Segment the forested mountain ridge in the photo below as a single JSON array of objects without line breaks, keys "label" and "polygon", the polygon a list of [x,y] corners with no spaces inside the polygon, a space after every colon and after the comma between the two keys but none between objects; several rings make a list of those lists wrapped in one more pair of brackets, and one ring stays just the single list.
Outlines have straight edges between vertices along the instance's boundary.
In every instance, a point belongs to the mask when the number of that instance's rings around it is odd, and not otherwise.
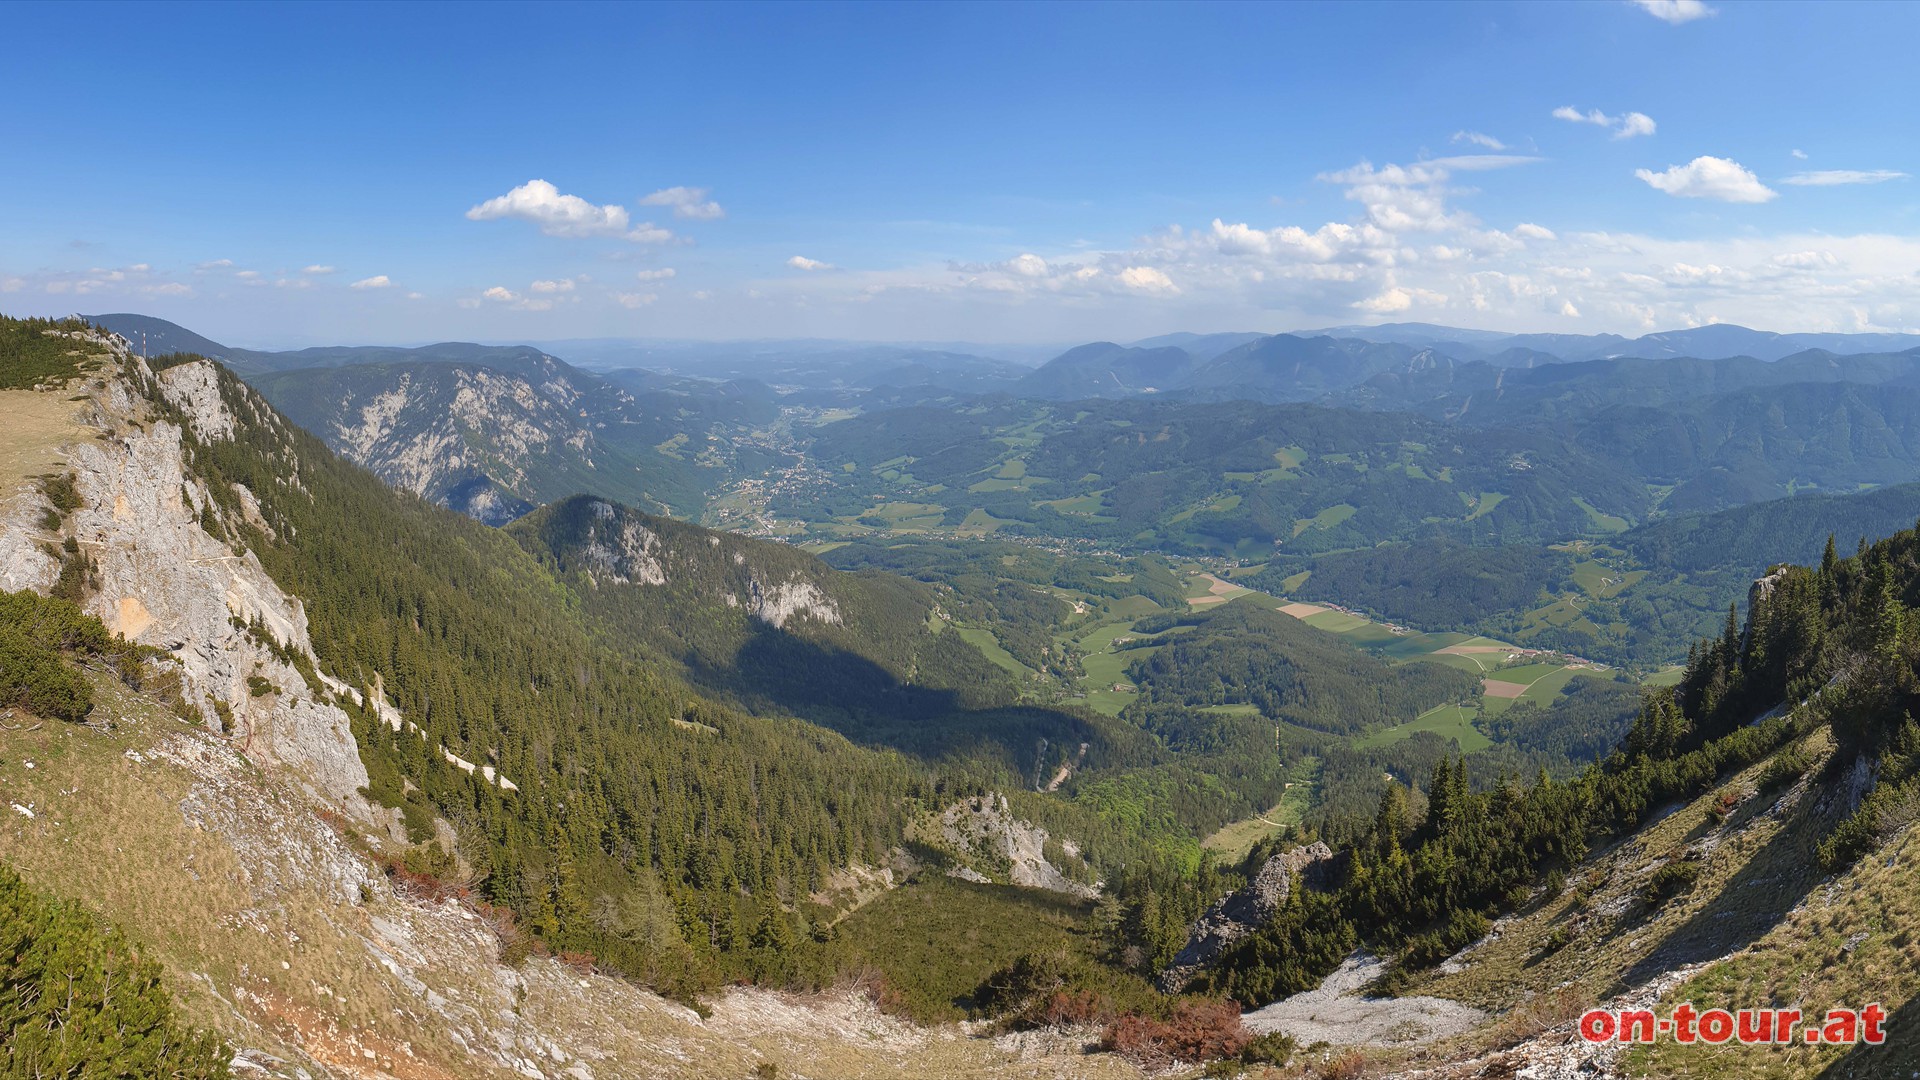
[{"label": "forested mountain ridge", "polygon": [[534,349],[501,350],[484,361],[424,360],[309,368],[251,375],[253,385],[300,425],[322,436],[334,450],[372,469],[389,482],[491,524],[505,523],[539,503],[584,489],[689,514],[703,505],[706,489],[736,467],[751,468],[763,461],[734,443],[740,430],[770,419],[776,412],[768,391],[698,383],[623,389]]},{"label": "forested mountain ridge", "polygon": [[[673,665],[695,684],[749,709],[800,715],[854,738],[928,756],[992,756],[1024,776],[1046,776],[1071,746],[1086,746],[1093,766],[1127,757],[1128,738],[1097,718],[1041,708],[1018,708],[1019,686],[949,625],[953,591],[876,571],[846,573],[786,544],[750,539],[644,513],[590,496],[577,496],[533,511],[505,531],[552,571],[592,621],[635,658]],[[972,616],[992,619],[992,606]]]},{"label": "forested mountain ridge", "polygon": [[1154,395],[1200,400],[1310,401],[1386,372],[1424,372],[1433,367],[1452,367],[1455,361],[1430,349],[1346,339],[1278,334],[1232,343],[1236,335],[1219,335],[1220,342],[1198,339],[1199,356],[1173,344],[1126,347],[1103,341],[1076,347],[1047,362],[1017,384],[1013,392],[1045,399],[1121,398]]},{"label": "forested mountain ridge", "polygon": [[1749,358],[1771,362],[1808,350],[1823,350],[1843,355],[1905,351],[1920,344],[1920,335],[1905,333],[1782,333],[1756,330],[1732,324],[1714,324],[1673,331],[1661,331],[1630,338],[1615,334],[1516,333],[1466,329],[1422,323],[1389,323],[1366,326],[1345,326],[1301,333],[1442,348],[1464,359],[1490,359],[1518,351],[1565,362],[1627,358],[1663,360],[1678,358]]},{"label": "forested mountain ridge", "polygon": [[1913,385],[1920,376],[1920,357],[1912,349],[1895,353],[1841,354],[1811,349],[1768,364],[1745,357],[1706,359],[1687,357],[1657,360],[1626,358],[1547,364],[1521,369],[1477,361],[1413,370],[1384,372],[1329,396],[1330,401],[1369,409],[1409,411],[1479,427],[1535,420],[1583,418],[1612,405],[1669,406],[1741,392],[1804,384],[1837,383]]},{"label": "forested mountain ridge", "polygon": [[1144,689],[1139,708],[1176,704],[1194,708],[1251,705],[1262,717],[1307,729],[1343,734],[1406,722],[1429,709],[1473,697],[1480,680],[1460,671],[1426,663],[1398,669],[1290,616],[1247,604],[1229,604],[1173,622],[1174,626],[1192,627],[1156,652],[1127,666],[1128,675]]}]

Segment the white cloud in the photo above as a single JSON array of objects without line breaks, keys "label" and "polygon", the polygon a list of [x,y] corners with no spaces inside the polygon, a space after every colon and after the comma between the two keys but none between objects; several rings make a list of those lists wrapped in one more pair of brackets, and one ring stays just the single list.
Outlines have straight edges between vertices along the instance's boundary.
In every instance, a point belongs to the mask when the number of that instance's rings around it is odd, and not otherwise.
[{"label": "white cloud", "polygon": [[1531,223],[1521,223],[1514,228],[1513,234],[1524,239],[1551,241],[1557,238],[1555,233],[1551,230],[1539,225]]},{"label": "white cloud", "polygon": [[1791,156],[1799,160],[1807,160],[1808,156],[1804,151],[1797,148],[1791,150]]},{"label": "white cloud", "polygon": [[630,310],[638,309],[652,304],[658,300],[657,294],[649,293],[623,293],[615,293],[615,300],[622,306]]},{"label": "white cloud", "polygon": [[1029,278],[1041,278],[1047,276],[1050,268],[1045,259],[1030,253],[1024,253],[1005,263],[1005,268],[1015,274]]},{"label": "white cloud", "polygon": [[481,221],[515,218],[535,223],[545,235],[567,238],[611,236],[638,243],[661,243],[674,239],[671,232],[647,222],[634,226],[626,209],[618,205],[595,205],[577,196],[560,193],[554,185],[542,179],[535,179],[513,189],[505,195],[488,200],[469,209],[465,216],[470,220]]},{"label": "white cloud", "polygon": [[1553,110],[1552,117],[1568,122],[1590,124],[1611,130],[1615,139],[1624,139],[1655,134],[1657,127],[1656,122],[1646,114],[1635,111],[1613,117],[1595,108],[1584,113],[1572,106],[1562,106]]},{"label": "white cloud", "polygon": [[327,265],[322,265],[316,264],[307,266],[302,271],[303,274],[312,275],[325,275],[335,273],[335,267]]},{"label": "white cloud", "polygon": [[1388,165],[1377,170],[1364,162],[1352,168],[1320,175],[1320,180],[1347,185],[1346,198],[1363,204],[1373,224],[1388,231],[1430,231],[1445,228],[1457,223],[1446,210],[1444,182],[1448,175],[1445,167]]},{"label": "white cloud", "polygon": [[1839,266],[1839,259],[1833,252],[1824,250],[1808,250],[1777,255],[1770,261],[1779,266],[1797,269],[1819,269]]},{"label": "white cloud", "polygon": [[393,284],[387,275],[377,275],[351,283],[349,288],[359,290],[386,288]]},{"label": "white cloud", "polygon": [[552,294],[571,293],[576,287],[576,283],[571,278],[555,280],[537,280],[530,283],[529,290],[534,293],[541,294]]},{"label": "white cloud", "polygon": [[676,276],[676,271],[672,268],[662,268],[650,270],[642,270],[635,273],[635,279],[641,282],[650,282],[670,279]]},{"label": "white cloud", "polygon": [[1491,151],[1502,151],[1506,149],[1506,145],[1501,141],[1493,136],[1481,132],[1466,130],[1462,130],[1454,133],[1451,137],[1452,142],[1476,145]]},{"label": "white cloud", "polygon": [[416,301],[424,299],[424,294],[416,291],[417,292],[410,292],[406,294],[406,299],[413,301]]},{"label": "white cloud", "polygon": [[513,302],[518,299],[516,294],[502,286],[495,286],[487,289],[482,293],[482,297],[486,299],[504,303]]},{"label": "white cloud", "polygon": [[657,191],[640,199],[639,205],[671,207],[675,218],[702,220],[712,220],[724,217],[724,209],[716,202],[708,199],[709,189],[678,186]]},{"label": "white cloud", "polygon": [[1776,197],[1777,193],[1760,182],[1752,172],[1732,160],[1701,155],[1685,166],[1673,166],[1661,172],[1644,169],[1636,170],[1635,176],[1656,189],[1677,197],[1705,198],[1736,203],[1763,203]]},{"label": "white cloud", "polygon": [[794,269],[811,272],[831,270],[835,268],[832,264],[798,255],[794,255],[785,262],[787,266]]},{"label": "white cloud", "polygon": [[240,279],[249,281],[257,279],[261,276],[259,271],[253,270],[244,270],[235,272],[235,277]]},{"label": "white cloud", "polygon": [[1635,5],[1656,18],[1673,25],[1677,25],[1717,14],[1717,10],[1708,6],[1701,0],[1631,0]]},{"label": "white cloud", "polygon": [[1131,266],[1120,271],[1119,280],[1130,288],[1148,292],[1167,293],[1178,292],[1178,288],[1167,274],[1157,268],[1145,266]]},{"label": "white cloud", "polygon": [[217,269],[231,268],[234,265],[231,259],[224,258],[196,264],[195,269],[203,271]]},{"label": "white cloud", "polygon": [[1357,309],[1375,314],[1387,314],[1405,311],[1412,306],[1412,295],[1405,290],[1398,287],[1391,287],[1377,295],[1355,302],[1352,306]]},{"label": "white cloud", "polygon": [[1892,180],[1908,178],[1909,174],[1902,171],[1884,170],[1822,170],[1801,172],[1782,178],[1780,182],[1797,186],[1827,186],[1877,184]]}]

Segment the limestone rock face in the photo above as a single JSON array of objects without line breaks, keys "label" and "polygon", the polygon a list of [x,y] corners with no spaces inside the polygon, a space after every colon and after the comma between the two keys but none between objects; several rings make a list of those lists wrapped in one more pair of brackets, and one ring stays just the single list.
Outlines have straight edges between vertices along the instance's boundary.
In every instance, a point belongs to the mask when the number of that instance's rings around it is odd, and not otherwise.
[{"label": "limestone rock face", "polygon": [[168,402],[186,414],[195,431],[204,440],[231,439],[234,429],[234,421],[220,393],[217,371],[211,363],[202,361],[178,365],[161,372],[158,376],[161,392]]},{"label": "limestone rock face", "polygon": [[1226,952],[1232,945],[1263,926],[1285,901],[1297,879],[1303,887],[1318,889],[1328,887],[1335,853],[1322,841],[1270,857],[1248,885],[1214,903],[1190,928],[1188,940],[1171,965],[1157,978],[1162,991],[1177,992],[1202,969]]},{"label": "limestone rock face", "polygon": [[839,611],[832,599],[811,582],[799,579],[768,588],[756,577],[749,577],[749,611],[758,619],[776,628],[783,628],[788,621],[803,616],[825,623],[837,624],[841,622]]},{"label": "limestone rock face", "polygon": [[[957,802],[943,811],[939,818],[940,840],[949,851],[1000,872],[1014,885],[1044,889],[1090,899],[1098,895],[1098,889],[1066,877],[1046,856],[1045,848],[1050,836],[1046,829],[1014,818],[1004,796],[988,794]],[[975,867],[961,866],[949,872],[954,876],[980,882],[994,880]],[[1074,850],[1070,841],[1062,841],[1062,848],[1070,852]]]},{"label": "limestone rock face", "polygon": [[[98,588],[86,600],[85,608],[127,639],[163,649],[179,661],[186,697],[213,731],[223,726],[219,701],[231,717],[229,735],[244,753],[261,765],[287,769],[311,795],[369,822],[379,818],[357,791],[369,782],[345,713],[275,652],[313,656],[304,606],[274,583],[251,551],[235,551],[203,530],[199,515],[216,512],[200,481],[190,478],[183,455],[183,430],[174,423],[143,416],[141,401],[117,378],[93,392],[86,419],[99,436],[64,448],[81,502],[62,529],[96,565]],[[58,563],[40,548],[52,537],[37,535],[45,499],[29,492],[15,497],[0,520],[0,584],[46,591],[58,576]],[[236,425],[220,394],[218,373],[209,362],[171,367],[156,378],[166,401],[183,412],[202,443],[231,438]],[[144,363],[119,352],[144,377]]]}]

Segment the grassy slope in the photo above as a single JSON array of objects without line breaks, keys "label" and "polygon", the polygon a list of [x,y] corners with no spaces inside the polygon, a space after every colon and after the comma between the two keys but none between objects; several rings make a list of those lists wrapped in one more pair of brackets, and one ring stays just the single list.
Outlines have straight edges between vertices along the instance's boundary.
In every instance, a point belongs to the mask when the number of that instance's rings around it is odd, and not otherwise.
[{"label": "grassy slope", "polygon": [[[1652,1006],[1663,1016],[1683,1000],[1698,1007],[1797,1007],[1809,1013],[1877,1000],[1910,1030],[1920,998],[1920,896],[1911,877],[1920,855],[1920,833],[1910,830],[1835,879],[1818,868],[1813,847],[1840,815],[1824,793],[1845,782],[1828,769],[1832,740],[1819,728],[1803,742],[1814,763],[1804,777],[1766,785],[1770,759],[1726,777],[1717,788],[1584,863],[1558,895],[1539,897],[1453,965],[1418,976],[1404,992],[1439,995],[1510,1015],[1503,1022],[1436,1049],[1435,1058],[1497,1050],[1539,1030],[1546,989],[1560,988],[1564,1018],[1679,969],[1696,971]],[[1894,1035],[1885,1050],[1852,1057],[1840,1071],[1827,1073],[1848,1051],[1830,1049],[1679,1045],[1670,1040],[1631,1052],[1622,1075],[1711,1078],[1849,1076],[1905,1076],[1920,1064],[1920,1043]],[[1647,881],[1660,865],[1695,852],[1702,871],[1695,887],[1661,903],[1646,900]],[[1723,802],[1735,804],[1722,821],[1716,811]]]}]

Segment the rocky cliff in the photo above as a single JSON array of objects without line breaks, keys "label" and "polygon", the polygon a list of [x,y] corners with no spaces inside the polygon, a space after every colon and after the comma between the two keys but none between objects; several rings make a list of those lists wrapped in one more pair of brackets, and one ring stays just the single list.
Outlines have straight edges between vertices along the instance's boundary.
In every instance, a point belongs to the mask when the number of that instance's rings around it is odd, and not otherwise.
[{"label": "rocky cliff", "polygon": [[[202,528],[201,519],[220,512],[199,482],[187,475],[181,426],[153,415],[126,379],[100,380],[75,400],[75,416],[89,436],[62,447],[78,505],[61,513],[42,495],[10,499],[0,523],[0,588],[49,591],[68,560],[83,560],[90,573],[85,608],[127,639],[161,648],[177,662],[187,701],[209,730],[228,735],[242,751],[262,766],[288,771],[311,794],[365,822],[381,818],[358,792],[368,783],[348,722],[324,683],[310,683],[293,661],[314,662],[303,605],[278,587],[251,552],[227,547]],[[165,400],[179,409],[204,443],[229,437],[234,429],[208,363],[185,364],[155,375],[116,343],[107,343],[135,380],[156,380]]]},{"label": "rocky cliff", "polygon": [[975,882],[997,882],[1052,891],[1089,899],[1099,895],[1099,887],[1068,876],[1055,860],[1082,868],[1077,847],[1072,840],[1057,841],[1057,850],[1049,853],[1051,834],[1045,829],[1014,817],[1005,796],[989,794],[958,801],[941,812],[929,838],[955,860],[948,873]]},{"label": "rocky cliff", "polygon": [[1160,973],[1157,980],[1162,990],[1173,994],[1186,985],[1200,970],[1226,952],[1228,948],[1267,922],[1297,884],[1301,887],[1319,889],[1329,887],[1334,853],[1324,842],[1316,842],[1270,857],[1247,885],[1212,904],[1190,928],[1188,940],[1169,967]]}]

